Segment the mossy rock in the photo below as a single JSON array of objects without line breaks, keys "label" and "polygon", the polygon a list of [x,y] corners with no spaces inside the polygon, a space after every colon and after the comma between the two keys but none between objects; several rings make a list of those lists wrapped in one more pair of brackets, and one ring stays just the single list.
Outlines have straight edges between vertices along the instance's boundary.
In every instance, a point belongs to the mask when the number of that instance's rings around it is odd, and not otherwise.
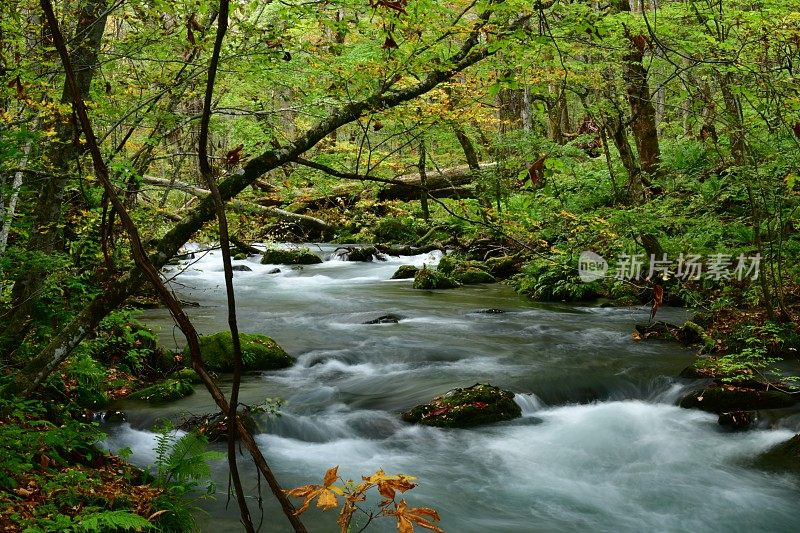
[{"label": "mossy rock", "polygon": [[460,285],[457,281],[437,270],[434,270],[423,268],[416,273],[414,279],[413,288],[418,289],[426,289],[430,290],[435,289],[447,289],[459,287]]},{"label": "mossy rock", "polygon": [[680,402],[680,406],[684,408],[697,408],[705,411],[718,413],[784,408],[791,406],[795,403],[795,399],[790,395],[777,390],[761,390],[731,386],[711,386],[699,392],[692,393],[684,397]]},{"label": "mossy rock", "polygon": [[407,422],[439,427],[454,428],[464,428],[514,419],[521,416],[521,408],[513,399],[515,393],[487,384],[476,384],[470,387],[453,389],[441,396],[435,397],[430,403],[419,405],[406,412],[402,413],[402,419]]},{"label": "mossy rock", "polygon": [[[285,352],[273,339],[264,335],[240,333],[239,335],[243,359],[243,371],[273,370],[285,368],[291,366],[295,360]],[[233,344],[230,332],[222,332],[211,335],[200,337],[200,350],[203,361],[208,369],[218,372],[232,372],[234,367]],[[185,352],[188,356],[188,348]]]},{"label": "mossy rock", "polygon": [[493,275],[481,269],[473,267],[468,267],[466,268],[461,268],[457,269],[452,273],[452,277],[459,282],[465,285],[488,283],[493,283],[497,281]]},{"label": "mossy rock", "polygon": [[243,252],[238,252],[240,253],[236,253],[233,257],[233,260],[244,260],[248,258],[248,254]]},{"label": "mossy rock", "polygon": [[322,259],[307,248],[293,249],[284,249],[272,248],[266,250],[262,255],[261,264],[297,264],[306,265],[323,263]]},{"label": "mossy rock", "polygon": [[420,269],[413,265],[401,265],[395,272],[390,279],[410,279],[414,278],[417,273]]},{"label": "mossy rock", "polygon": [[796,473],[800,473],[800,434],[798,434],[787,441],[779,444],[773,447],[761,455],[756,461],[757,466],[770,470],[782,472],[791,471]]},{"label": "mossy rock", "polygon": [[168,379],[135,392],[129,396],[129,398],[147,401],[151,403],[160,403],[174,401],[193,394],[194,390],[192,384],[187,381],[176,379]]}]

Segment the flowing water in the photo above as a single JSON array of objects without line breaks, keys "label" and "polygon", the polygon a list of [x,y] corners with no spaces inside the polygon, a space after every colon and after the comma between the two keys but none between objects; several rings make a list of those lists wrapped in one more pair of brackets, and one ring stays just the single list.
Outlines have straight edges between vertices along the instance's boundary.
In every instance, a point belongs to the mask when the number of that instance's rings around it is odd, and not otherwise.
[{"label": "flowing water", "polygon": [[[631,341],[633,323],[647,321],[648,310],[534,304],[501,285],[476,286],[447,291],[414,291],[409,280],[389,280],[399,264],[436,264],[437,253],[363,264],[331,259],[319,265],[283,269],[279,274],[266,274],[275,266],[258,264],[255,258],[235,263],[250,266],[251,272],[235,272],[240,330],[268,334],[299,360],[291,369],[247,376],[242,386],[241,401],[255,405],[270,396],[285,399],[281,417],[262,417],[257,439],[280,481],[287,487],[320,482],[325,469],[337,464],[341,475],[355,479],[379,469],[416,476],[419,486],[405,495],[411,505],[434,506],[442,516],[442,528],[449,532],[619,531],[800,531],[800,514],[795,510],[800,492],[795,478],[751,469],[748,460],[798,430],[785,420],[781,428],[729,434],[716,425],[716,416],[674,406],[688,384],[672,378],[693,359],[692,352],[670,343]],[[411,426],[399,420],[399,412],[454,387],[470,385],[484,381],[515,391],[524,417],[510,422],[463,431]],[[213,251],[184,266],[173,285],[183,299],[201,303],[187,310],[201,334],[227,329],[221,257]],[[155,420],[213,411],[213,402],[200,386],[195,395],[163,407],[127,402],[128,423],[107,428],[110,448],[132,447],[134,462],[152,464],[154,435],[149,431]],[[199,519],[204,531],[239,531],[235,500],[225,509],[226,468],[223,461],[213,467],[221,495],[200,505],[209,513]],[[168,347],[183,346],[165,310],[153,310],[144,315]],[[303,518],[311,532],[337,531],[334,512],[310,511]],[[290,530],[264,485],[265,531]],[[259,517],[255,472],[243,459],[241,469],[254,515]],[[661,309],[660,318],[677,323],[686,316],[682,309]],[[363,324],[387,313],[402,317],[397,324]],[[392,521],[375,521],[368,531],[395,531]],[[328,259],[335,247],[323,245],[316,251]]]}]

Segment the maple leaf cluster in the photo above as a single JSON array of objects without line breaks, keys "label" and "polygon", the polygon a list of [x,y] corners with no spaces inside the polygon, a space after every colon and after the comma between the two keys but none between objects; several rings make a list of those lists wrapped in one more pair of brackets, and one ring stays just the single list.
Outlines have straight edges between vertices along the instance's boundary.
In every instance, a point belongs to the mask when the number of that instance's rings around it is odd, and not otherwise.
[{"label": "maple leaf cluster", "polygon": [[[338,466],[334,466],[326,472],[321,485],[310,484],[286,491],[289,496],[304,498],[303,504],[296,512],[297,516],[306,511],[315,498],[317,501],[316,506],[324,510],[339,508],[339,497],[343,497],[343,504],[337,520],[342,533],[347,533],[354,514],[358,509],[363,511],[368,518],[368,523],[378,517],[395,517],[397,530],[401,533],[413,533],[415,525],[440,533],[445,533],[434,523],[440,521],[440,516],[435,510],[425,507],[409,507],[405,499],[396,500],[397,493],[402,493],[415,487],[414,478],[400,474],[391,476],[380,469],[370,476],[362,476],[362,482],[357,484],[350,480],[344,481],[338,474]],[[375,487],[383,499],[379,502],[377,512],[361,509],[358,504],[366,501],[366,492]],[[334,485],[338,481],[342,481],[342,485]]]}]

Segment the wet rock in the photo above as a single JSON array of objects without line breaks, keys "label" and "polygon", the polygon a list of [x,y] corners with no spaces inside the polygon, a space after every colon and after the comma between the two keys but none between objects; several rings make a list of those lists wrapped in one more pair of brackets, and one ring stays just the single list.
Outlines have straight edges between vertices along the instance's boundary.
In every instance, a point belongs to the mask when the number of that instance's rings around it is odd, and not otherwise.
[{"label": "wet rock", "polygon": [[490,308],[486,309],[481,309],[474,311],[473,312],[473,313],[480,314],[504,314],[505,312],[504,310],[495,308]]},{"label": "wet rock", "polygon": [[728,385],[720,386],[715,385],[706,388],[699,392],[692,393],[684,397],[680,402],[680,406],[684,408],[695,408],[710,412],[718,413],[784,408],[795,404],[795,399],[790,395],[777,390],[761,390]]},{"label": "wet rock", "polygon": [[187,396],[193,394],[194,388],[191,383],[177,379],[168,379],[164,381],[147,387],[131,394],[128,398],[142,400],[152,403],[163,403],[177,400]]},{"label": "wet rock", "polygon": [[[239,335],[243,357],[243,367],[244,371],[273,370],[289,367],[294,363],[294,359],[290,356],[272,339],[265,335],[241,333]],[[201,336],[199,340],[202,359],[208,369],[219,372],[232,372],[234,365],[233,344],[230,332],[221,332],[213,335]],[[188,347],[183,353],[188,357]]]},{"label": "wet rock", "polygon": [[115,410],[100,413],[100,420],[104,423],[110,423],[114,424],[126,422],[127,418],[126,414],[123,411]]},{"label": "wet rock", "polygon": [[762,454],[756,461],[756,465],[766,469],[779,471],[781,472],[792,471],[796,473],[800,473],[800,434],[797,434],[786,442],[779,444]]},{"label": "wet rock", "polygon": [[344,247],[337,249],[334,253],[335,256],[347,261],[360,262],[371,262],[375,259],[381,261],[385,261],[385,257],[374,247]]},{"label": "wet rock", "polygon": [[281,272],[281,269],[277,268],[272,268],[265,273],[270,274],[277,274]]},{"label": "wet rock", "polygon": [[306,265],[322,263],[322,259],[307,248],[287,249],[272,248],[266,250],[262,255],[261,264],[275,264]]},{"label": "wet rock", "polygon": [[416,273],[413,284],[413,288],[418,289],[447,289],[459,287],[459,283],[447,275],[437,270],[434,270],[423,268]]},{"label": "wet rock", "polygon": [[399,322],[403,317],[397,315],[391,314],[387,314],[389,315],[384,315],[377,318],[369,321],[363,322],[363,324],[395,324]]},{"label": "wet rock", "polygon": [[413,265],[401,265],[395,272],[390,279],[410,279],[414,278],[416,274],[420,269]]},{"label": "wet rock", "polygon": [[513,399],[515,393],[487,384],[476,384],[470,387],[454,389],[441,396],[435,397],[430,403],[419,405],[406,412],[402,413],[402,419],[407,422],[439,427],[456,428],[463,428],[509,420],[521,417],[521,408]]},{"label": "wet rock", "polygon": [[734,430],[745,430],[754,426],[757,419],[756,412],[752,411],[735,411],[729,412],[720,413],[718,419],[718,424],[724,427]]},{"label": "wet rock", "polygon": [[245,265],[233,265],[232,268],[233,271],[252,271],[252,270],[249,266]]},{"label": "wet rock", "polygon": [[248,254],[246,253],[240,252],[233,255],[233,259],[236,260],[244,260],[248,258]]}]

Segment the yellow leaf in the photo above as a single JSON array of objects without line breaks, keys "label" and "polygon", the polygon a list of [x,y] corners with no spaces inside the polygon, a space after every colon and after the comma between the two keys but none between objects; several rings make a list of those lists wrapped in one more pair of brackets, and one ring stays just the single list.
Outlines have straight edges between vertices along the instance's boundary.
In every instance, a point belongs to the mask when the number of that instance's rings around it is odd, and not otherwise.
[{"label": "yellow leaf", "polygon": [[331,485],[335,482],[338,477],[338,464],[337,466],[330,468],[326,473],[324,477],[323,486],[327,487]]},{"label": "yellow leaf", "polygon": [[319,498],[317,502],[317,507],[321,508],[326,510],[338,507],[338,501],[335,494],[329,490],[322,490],[320,493]]}]

